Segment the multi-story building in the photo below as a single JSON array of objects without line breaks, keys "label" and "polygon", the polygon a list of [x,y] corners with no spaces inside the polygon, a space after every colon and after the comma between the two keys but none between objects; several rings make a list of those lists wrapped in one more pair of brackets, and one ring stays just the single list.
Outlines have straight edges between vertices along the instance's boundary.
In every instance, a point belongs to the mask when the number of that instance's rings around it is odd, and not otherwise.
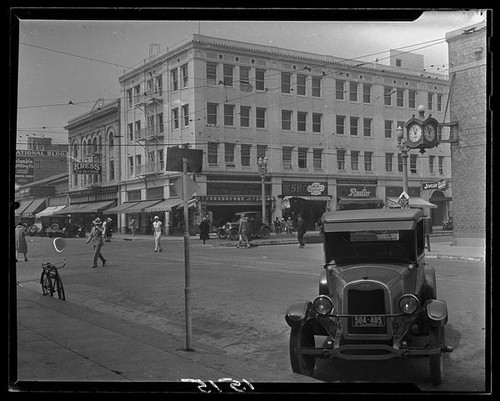
[{"label": "multi-story building", "polygon": [[[204,150],[202,173],[196,175],[199,215],[209,214],[214,223],[223,223],[235,211],[260,210],[262,201],[261,178],[258,165],[259,158],[266,157],[265,202],[268,220],[302,211],[310,228],[327,208],[355,207],[359,204],[381,206],[395,200],[402,193],[402,159],[397,150],[396,129],[414,115],[422,103],[437,121],[444,121],[449,87],[448,77],[424,73],[423,57],[393,52],[391,65],[384,65],[199,35],[195,34],[186,41],[164,53],[155,52],[140,66],[119,77],[123,93],[121,120],[123,131],[121,154],[120,204],[135,201],[140,207],[138,217],[148,221],[148,213],[162,213],[162,218],[172,230],[178,223],[172,184],[179,174],[165,171],[167,151],[169,146],[185,146]],[[409,194],[438,225],[448,214],[451,192],[450,147],[440,146],[421,154],[415,151],[409,153]],[[447,184],[437,204],[430,204],[434,192],[423,188],[423,183],[445,180]],[[152,204],[162,199],[173,200],[155,208]]]}]

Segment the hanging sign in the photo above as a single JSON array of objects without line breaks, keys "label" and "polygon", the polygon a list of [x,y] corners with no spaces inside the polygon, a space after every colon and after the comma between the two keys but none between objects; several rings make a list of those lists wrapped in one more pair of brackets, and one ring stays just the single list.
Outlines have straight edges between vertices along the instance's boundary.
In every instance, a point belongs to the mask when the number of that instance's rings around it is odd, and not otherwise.
[{"label": "hanging sign", "polygon": [[422,189],[424,190],[437,189],[442,190],[446,190],[448,187],[448,183],[445,179],[434,182],[424,183],[422,185]]},{"label": "hanging sign", "polygon": [[73,173],[78,174],[100,174],[101,172],[101,167],[102,169],[101,163],[97,163],[77,162],[73,162]]}]

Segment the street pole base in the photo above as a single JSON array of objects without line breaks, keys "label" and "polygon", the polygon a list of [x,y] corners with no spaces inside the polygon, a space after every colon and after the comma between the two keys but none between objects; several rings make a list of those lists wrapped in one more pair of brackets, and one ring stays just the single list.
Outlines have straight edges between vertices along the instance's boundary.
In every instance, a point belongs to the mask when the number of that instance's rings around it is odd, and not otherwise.
[{"label": "street pole base", "polygon": [[196,352],[196,350],[190,347],[185,347],[187,348],[182,348],[176,349],[180,351],[191,352]]}]

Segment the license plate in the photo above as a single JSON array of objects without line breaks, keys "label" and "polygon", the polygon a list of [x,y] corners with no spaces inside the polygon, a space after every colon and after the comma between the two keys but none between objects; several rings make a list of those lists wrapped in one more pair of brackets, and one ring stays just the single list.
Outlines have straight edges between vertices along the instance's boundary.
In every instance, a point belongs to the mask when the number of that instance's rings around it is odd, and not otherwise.
[{"label": "license plate", "polygon": [[374,315],[358,315],[354,316],[351,316],[351,322],[353,327],[385,327],[385,318],[384,316]]}]

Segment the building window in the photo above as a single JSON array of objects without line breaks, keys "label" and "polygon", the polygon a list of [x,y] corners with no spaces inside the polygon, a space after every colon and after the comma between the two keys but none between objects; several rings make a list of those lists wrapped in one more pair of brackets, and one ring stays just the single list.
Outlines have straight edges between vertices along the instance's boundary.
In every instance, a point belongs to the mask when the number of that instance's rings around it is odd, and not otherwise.
[{"label": "building window", "polygon": [[282,130],[291,130],[291,123],[292,115],[292,111],[288,110],[282,110]]},{"label": "building window", "polygon": [[255,72],[255,82],[256,90],[264,91],[265,89],[265,70],[261,69],[256,69]]},{"label": "building window", "polygon": [[306,75],[298,74],[297,77],[297,95],[301,95],[305,96],[306,94],[306,81],[307,77]]},{"label": "building window", "polygon": [[319,77],[312,77],[312,96],[315,97],[321,97],[321,78]]},{"label": "building window", "polygon": [[141,121],[139,120],[135,122],[135,130],[136,136],[140,137],[141,135]]},{"label": "building window", "polygon": [[250,125],[250,107],[248,106],[240,106],[240,123],[241,127],[249,127]]},{"label": "building window", "polygon": [[441,94],[437,94],[437,111],[442,111],[442,96]]},{"label": "building window", "polygon": [[344,100],[344,91],[345,81],[337,80],[336,81],[335,85],[336,87],[336,100]]},{"label": "building window", "polygon": [[398,163],[398,172],[403,172],[404,166],[404,159],[401,154],[399,154],[397,155]]},{"label": "building window", "polygon": [[128,89],[127,92],[128,109],[133,107],[133,96],[132,89]]},{"label": "building window", "polygon": [[265,121],[266,109],[264,108],[258,108],[257,106],[256,111],[256,127],[259,128],[265,128]]},{"label": "building window", "polygon": [[172,125],[173,129],[178,129],[179,127],[179,110],[178,108],[174,108],[173,110],[172,108]]},{"label": "building window", "polygon": [[359,118],[357,117],[350,117],[350,135],[353,136],[357,136],[358,134],[358,124]]},{"label": "building window", "polygon": [[137,104],[140,100],[140,85],[136,85],[134,88],[134,100]]},{"label": "building window", "polygon": [[235,163],[234,154],[235,144],[231,143],[225,143],[224,146],[224,156],[226,167],[235,167]]},{"label": "building window", "polygon": [[232,65],[224,64],[223,67],[223,77],[224,85],[227,86],[233,86],[234,66]]},{"label": "building window", "polygon": [[212,125],[217,125],[217,106],[219,106],[215,103],[207,103],[207,124]]},{"label": "building window", "polygon": [[322,168],[322,149],[316,148],[314,149],[313,150],[313,166],[315,170],[321,170]]},{"label": "building window", "polygon": [[410,173],[415,174],[417,173],[417,155],[415,154],[410,154]]},{"label": "building window", "polygon": [[158,113],[156,117],[158,126],[158,132],[163,134],[164,130],[163,113]]},{"label": "building window", "polygon": [[322,121],[322,114],[318,113],[313,113],[312,116],[312,128],[313,132],[318,133],[322,132],[321,131]]},{"label": "building window", "polygon": [[109,173],[109,181],[113,181],[115,178],[115,164],[113,159],[109,160],[109,165],[108,169]]},{"label": "building window", "polygon": [[385,138],[392,138],[393,125],[393,121],[391,120],[385,120],[384,122],[384,126]]},{"label": "building window", "polygon": [[371,131],[372,119],[368,118],[364,118],[363,121],[363,129],[364,137],[370,137],[371,135]]},{"label": "building window", "polygon": [[177,91],[178,89],[178,71],[177,69],[173,69],[172,71],[171,69],[171,77],[172,91]]},{"label": "building window", "polygon": [[297,130],[300,132],[305,132],[307,128],[307,113],[305,112],[300,112],[300,110],[297,114]]},{"label": "building window", "polygon": [[342,135],[344,134],[345,116],[337,115],[336,118],[336,133]]},{"label": "building window", "polygon": [[256,151],[257,159],[257,163],[260,158],[263,158],[267,156],[267,146],[265,145],[257,145],[257,153]]},{"label": "building window", "polygon": [[217,63],[210,62],[206,62],[206,74],[207,84],[212,85],[216,85],[217,83]]},{"label": "building window", "polygon": [[396,103],[397,107],[404,107],[404,90],[402,89],[397,89],[396,92]]},{"label": "building window", "polygon": [[163,149],[161,149],[157,151],[158,161],[158,166],[161,172],[162,171],[163,171],[165,166],[164,163],[164,153]]},{"label": "building window", "polygon": [[291,91],[291,74],[282,72],[281,75],[281,92],[284,93],[289,94]]},{"label": "building window", "polygon": [[414,90],[409,90],[409,108],[413,108],[412,109],[416,108],[416,91]]},{"label": "building window", "polygon": [[162,87],[162,76],[160,75],[155,78],[156,80],[156,90],[159,97],[163,96],[162,95],[163,88]]},{"label": "building window", "polygon": [[429,155],[429,171],[432,175],[434,172],[435,156],[431,155]]},{"label": "building window", "polygon": [[373,152],[364,152],[364,167],[365,171],[372,171],[372,158]]},{"label": "building window", "polygon": [[248,67],[240,66],[239,69],[240,79],[240,83],[242,83],[249,84],[250,80],[249,81],[250,68]]},{"label": "building window", "polygon": [[224,125],[229,126],[233,126],[234,124],[234,110],[235,106],[234,105],[224,104]]},{"label": "building window", "polygon": [[397,67],[401,67],[402,65],[402,60],[400,59],[395,59],[395,62]]},{"label": "building window", "polygon": [[385,155],[385,159],[386,171],[388,172],[392,172],[393,168],[393,153],[386,153]]},{"label": "building window", "polygon": [[444,156],[438,156],[438,165],[439,173],[440,175],[444,175]]},{"label": "building window", "polygon": [[358,84],[354,82],[349,82],[349,100],[355,102],[359,101],[358,100]]},{"label": "building window", "polygon": [[130,190],[132,191],[127,191],[127,201],[140,201],[141,199],[141,190]]},{"label": "building window", "polygon": [[250,157],[251,145],[247,144],[242,144],[241,147],[241,165],[246,167],[250,166]]},{"label": "building window", "polygon": [[213,142],[209,142],[208,145],[208,164],[211,165],[217,165],[218,163],[218,143]]},{"label": "building window", "polygon": [[371,103],[371,85],[367,84],[363,84],[363,102],[366,103]]},{"label": "building window", "polygon": [[180,67],[182,83],[183,88],[187,87],[189,78],[188,75],[188,66],[189,65],[185,64]]},{"label": "building window", "polygon": [[307,153],[308,149],[306,148],[300,148],[299,146],[298,151],[298,166],[300,169],[304,169],[307,168]]},{"label": "building window", "polygon": [[435,94],[431,93],[428,93],[428,104],[427,106],[428,110],[432,110],[433,108],[433,95]]},{"label": "building window", "polygon": [[182,106],[182,112],[183,126],[185,127],[189,126],[190,119],[189,114],[189,104],[186,104]]},{"label": "building window", "polygon": [[345,157],[346,151],[342,149],[337,149],[337,164],[338,170],[343,171],[345,170]]},{"label": "building window", "polygon": [[133,156],[129,156],[128,159],[128,168],[129,176],[132,176],[134,172],[134,160]]},{"label": "building window", "polygon": [[358,171],[359,169],[359,151],[351,151],[350,157],[351,159],[351,169],[354,171]]},{"label": "building window", "polygon": [[393,105],[392,104],[392,88],[390,87],[384,87],[384,105],[389,106]]},{"label": "building window", "polygon": [[129,141],[133,141],[134,139],[133,127],[133,123],[128,123],[127,126],[127,132]]},{"label": "building window", "polygon": [[292,153],[293,147],[283,147],[282,150],[282,160],[283,168],[286,169],[292,169]]}]

